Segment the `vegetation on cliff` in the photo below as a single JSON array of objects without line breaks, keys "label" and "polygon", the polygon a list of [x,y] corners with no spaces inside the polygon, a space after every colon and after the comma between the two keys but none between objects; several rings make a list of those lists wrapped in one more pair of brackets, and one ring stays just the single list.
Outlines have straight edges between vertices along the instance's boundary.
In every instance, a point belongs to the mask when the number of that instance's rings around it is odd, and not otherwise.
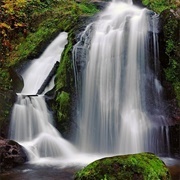
[{"label": "vegetation on cliff", "polygon": [[[67,1],[61,0],[60,1],[56,0],[43,1],[35,0],[30,1],[24,0],[14,0],[12,1],[2,1],[5,2],[1,6],[3,17],[1,17],[0,31],[1,35],[1,50],[2,48],[1,61],[3,63],[8,64],[8,66],[12,66],[16,65],[24,60],[27,60],[29,56],[34,57],[38,56],[40,52],[44,49],[43,43],[49,41],[56,36],[58,32],[63,31],[68,31],[74,27],[78,20],[78,17],[84,13],[89,14],[96,11],[95,7],[84,2],[79,4],[72,0]],[[37,47],[42,48],[39,53]]]},{"label": "vegetation on cliff", "polygon": [[142,3],[146,6],[153,10],[154,11],[158,13],[160,13],[165,10],[168,9],[173,9],[180,5],[180,2],[177,0],[142,0]]},{"label": "vegetation on cliff", "polygon": [[[166,56],[159,57],[161,58],[161,60],[162,64],[166,64],[163,67],[165,72],[166,80],[170,82],[173,86],[177,101],[180,108],[180,53],[179,55],[180,47],[180,37],[179,33],[180,29],[180,13],[178,12],[180,8],[180,2],[177,0],[142,0],[142,3],[154,11],[161,14],[160,15],[160,16],[162,20],[162,28],[165,54]],[[167,61],[169,63],[164,63]]]},{"label": "vegetation on cliff", "polygon": [[75,176],[75,180],[107,180],[128,179],[135,179],[142,180],[147,179],[145,180],[158,179],[169,180],[171,179],[170,174],[167,168],[163,162],[157,157],[153,154],[147,153],[141,153],[139,154],[125,155],[119,156],[109,157],[98,160],[90,164],[83,169],[77,172]]},{"label": "vegetation on cliff", "polygon": [[78,30],[80,28],[84,25],[85,22],[83,21],[84,17],[86,20],[88,17],[93,15],[98,12],[98,11],[94,5],[90,3],[83,1],[82,0],[83,3],[78,4],[81,9],[83,13],[82,15],[81,13],[78,19],[78,23],[72,27],[69,31],[68,38],[68,43],[65,48],[64,52],[63,52],[60,65],[57,71],[55,82],[56,82],[56,89],[55,87],[56,95],[56,99],[53,108],[56,112],[57,122],[58,128],[64,135],[68,134],[71,128],[70,126],[70,122],[72,118],[73,101],[73,98],[75,98],[75,93],[74,72],[73,67],[72,52],[73,46],[75,43],[75,37]]}]

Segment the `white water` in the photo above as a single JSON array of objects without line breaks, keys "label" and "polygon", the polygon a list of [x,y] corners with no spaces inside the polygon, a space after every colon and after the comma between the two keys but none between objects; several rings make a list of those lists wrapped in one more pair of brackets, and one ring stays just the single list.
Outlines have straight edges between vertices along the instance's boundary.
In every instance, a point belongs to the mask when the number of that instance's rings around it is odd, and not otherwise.
[{"label": "white water", "polygon": [[44,96],[40,95],[36,96],[38,90],[41,86],[56,62],[56,61],[60,61],[61,54],[67,42],[67,33],[63,32],[52,42],[41,56],[40,58],[33,60],[28,68],[24,72],[22,75],[24,82],[24,87],[21,93],[17,95],[17,101],[14,105],[12,113],[11,123],[10,130],[10,138],[15,140],[24,146],[28,152],[28,155],[31,162],[35,161],[40,163],[44,158],[51,158],[66,157],[70,158],[76,151],[76,149],[69,142],[62,138],[59,132],[54,128],[53,124],[53,120],[52,116],[47,107]]},{"label": "white water", "polygon": [[64,49],[65,44],[67,43],[67,38],[66,40],[67,34],[65,33],[61,33],[48,47],[41,56],[37,59],[33,60],[29,66],[22,75],[22,76],[24,80],[24,87],[21,93],[24,94],[32,95],[36,95],[39,89],[49,74],[55,63],[60,61],[60,56],[62,52]]},{"label": "white water", "polygon": [[[158,78],[157,73],[159,69],[158,60],[158,47],[157,30],[158,19],[156,15],[146,9],[141,9],[132,5],[132,0],[128,1],[113,1],[108,7],[100,16],[99,20],[93,24],[88,26],[82,34],[80,41],[74,46],[74,64],[78,64],[80,71],[77,75],[77,82],[79,82],[78,90],[80,99],[77,118],[78,127],[77,131],[76,144],[82,152],[99,153],[114,153],[123,154],[147,151],[153,152],[159,154],[165,151],[168,139],[165,138],[165,127],[163,127],[165,120],[163,113],[162,87]],[[74,71],[77,71],[77,66]]]}]

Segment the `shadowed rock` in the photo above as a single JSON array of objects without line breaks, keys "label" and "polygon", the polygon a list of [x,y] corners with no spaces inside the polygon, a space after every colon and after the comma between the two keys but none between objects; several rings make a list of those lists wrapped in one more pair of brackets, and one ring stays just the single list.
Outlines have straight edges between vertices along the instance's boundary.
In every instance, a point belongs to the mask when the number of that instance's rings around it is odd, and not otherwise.
[{"label": "shadowed rock", "polygon": [[12,140],[5,139],[1,137],[0,138],[0,173],[4,171],[8,170],[19,165],[21,165],[25,163],[28,159],[23,147],[16,142]]}]

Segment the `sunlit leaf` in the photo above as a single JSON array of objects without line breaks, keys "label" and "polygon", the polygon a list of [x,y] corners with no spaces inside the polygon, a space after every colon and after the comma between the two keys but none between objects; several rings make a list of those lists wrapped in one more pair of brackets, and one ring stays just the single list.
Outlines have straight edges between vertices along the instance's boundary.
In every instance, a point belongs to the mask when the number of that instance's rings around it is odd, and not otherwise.
[{"label": "sunlit leaf", "polygon": [[0,23],[0,28],[11,29],[11,28],[8,24],[4,23]]}]

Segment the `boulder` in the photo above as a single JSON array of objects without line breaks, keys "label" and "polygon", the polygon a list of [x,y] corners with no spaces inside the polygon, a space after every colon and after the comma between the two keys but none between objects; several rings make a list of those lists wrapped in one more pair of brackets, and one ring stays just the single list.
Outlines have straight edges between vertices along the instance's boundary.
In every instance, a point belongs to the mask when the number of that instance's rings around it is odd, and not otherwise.
[{"label": "boulder", "polygon": [[171,179],[170,174],[166,166],[163,161],[161,161],[158,157],[153,154],[149,153],[138,153],[140,154],[122,155],[112,157],[108,157],[98,160],[95,161],[87,166],[83,169],[77,172],[75,176],[75,180],[120,180],[122,179],[131,180],[158,179],[169,180]]},{"label": "boulder", "polygon": [[25,151],[23,147],[16,142],[12,140],[5,139],[1,137],[0,138],[0,173],[4,171],[8,170],[19,165],[21,165],[25,163],[28,159]]}]

